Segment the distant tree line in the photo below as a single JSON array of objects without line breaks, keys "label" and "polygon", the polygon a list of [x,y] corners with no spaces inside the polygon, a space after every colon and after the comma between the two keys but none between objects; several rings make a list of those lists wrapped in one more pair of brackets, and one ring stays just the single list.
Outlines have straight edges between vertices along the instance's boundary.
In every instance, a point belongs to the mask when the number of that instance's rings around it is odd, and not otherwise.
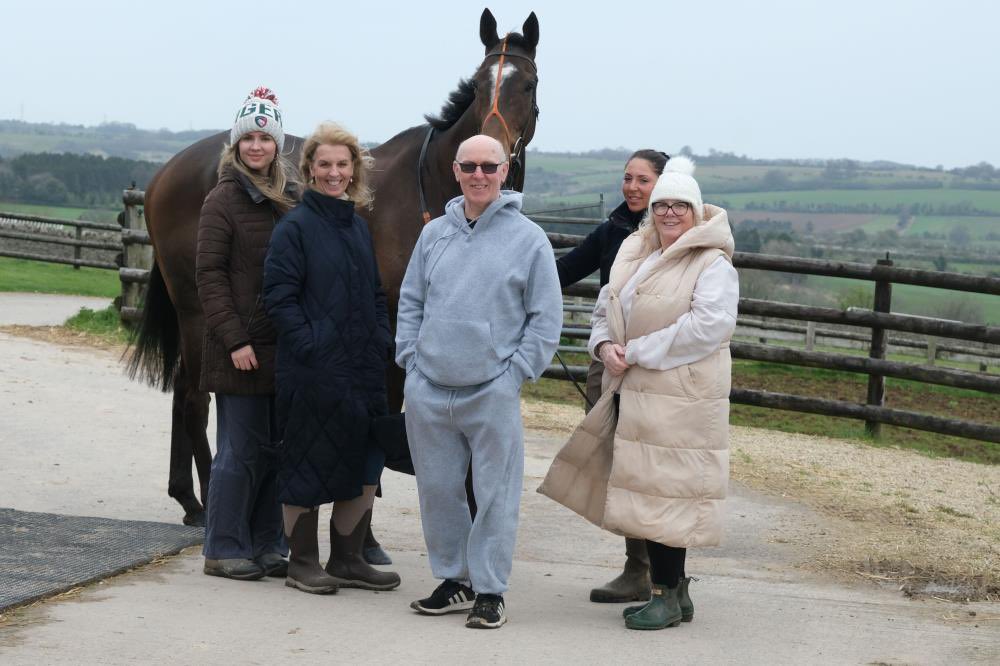
[{"label": "distant tree line", "polygon": [[194,130],[179,132],[140,129],[130,123],[109,122],[94,126],[26,122],[14,120],[0,120],[0,156],[10,158],[23,153],[43,152],[105,155],[130,159],[163,162],[192,143],[206,136],[214,134],[217,130]]},{"label": "distant tree line", "polygon": [[108,158],[92,155],[49,153],[24,154],[8,160],[0,159],[0,199],[28,203],[92,207],[120,205],[122,190],[134,182],[142,189],[159,168],[160,164],[114,157]]}]

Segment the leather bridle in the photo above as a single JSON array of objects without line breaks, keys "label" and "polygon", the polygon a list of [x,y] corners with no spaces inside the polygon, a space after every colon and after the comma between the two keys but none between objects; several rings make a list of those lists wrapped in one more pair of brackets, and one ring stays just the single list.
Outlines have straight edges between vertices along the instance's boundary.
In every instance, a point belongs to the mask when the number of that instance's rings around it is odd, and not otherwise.
[{"label": "leather bridle", "polygon": [[[505,189],[510,189],[518,178],[523,176],[524,168],[525,148],[524,133],[520,134],[512,146],[510,129],[499,107],[500,90],[504,63],[507,58],[518,58],[527,62],[533,73],[538,71],[532,57],[507,51],[507,37],[505,37],[499,50],[494,50],[486,54],[485,58],[499,56],[498,66],[492,106],[481,125],[480,132],[484,134],[487,122],[495,116],[499,121],[506,141],[505,146],[510,149],[508,174],[502,186]],[[422,173],[425,166],[427,150],[435,129],[430,125],[425,135],[419,155],[417,167],[417,185],[421,212],[424,224],[428,223],[431,219],[424,192]],[[532,116],[526,130],[532,126],[539,113],[534,89],[532,95]]]},{"label": "leather bridle", "polygon": [[[529,64],[533,73],[537,71],[534,61],[529,56],[508,52],[507,47],[508,38],[504,37],[499,51],[491,51],[485,57],[499,56],[492,106],[482,123],[480,132],[484,134],[487,123],[494,117],[499,121],[504,134],[505,146],[510,150],[508,174],[502,186],[505,189],[509,189],[524,171],[524,153],[525,149],[524,134],[520,134],[514,142],[511,141],[512,135],[508,124],[499,108],[500,92],[504,63],[506,58],[520,58]],[[533,123],[539,112],[534,89],[532,99],[532,117],[529,121]]]}]

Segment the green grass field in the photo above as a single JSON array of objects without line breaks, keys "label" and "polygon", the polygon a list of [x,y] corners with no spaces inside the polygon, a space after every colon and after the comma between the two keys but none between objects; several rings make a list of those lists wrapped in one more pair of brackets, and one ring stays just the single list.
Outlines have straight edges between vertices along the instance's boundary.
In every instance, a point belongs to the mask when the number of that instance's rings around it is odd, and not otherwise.
[{"label": "green grass field", "polygon": [[[985,241],[989,234],[1000,235],[1000,217],[974,216],[932,216],[916,215],[905,229],[899,232],[904,237],[918,237],[926,232],[947,235],[958,226],[964,227],[968,232],[971,239],[975,241]],[[874,215],[864,224],[857,227],[863,229],[868,233],[877,233],[884,230],[894,229],[898,230],[898,217],[894,215]],[[749,211],[746,215],[752,215],[754,211]],[[767,216],[762,212],[757,215]]]},{"label": "green grass field", "polygon": [[592,173],[597,172],[615,174],[615,178],[620,177],[624,165],[613,160],[597,158],[577,157],[567,157],[552,155],[541,155],[537,153],[530,152],[527,159],[530,164],[547,170],[574,176],[583,173]]},{"label": "green grass field", "polygon": [[68,207],[48,205],[28,204],[0,201],[0,212],[17,213],[71,220],[78,220],[83,213],[96,215],[100,222],[115,222],[119,211],[106,209],[92,209],[76,207]]},{"label": "green grass field", "polygon": [[[1000,324],[1000,297],[988,294],[967,293],[903,284],[893,284],[891,312],[927,316],[941,316],[962,311],[955,309],[958,302],[967,302],[982,312],[985,322],[990,325]],[[809,288],[830,295],[835,301],[842,293],[859,288],[871,290],[873,282],[825,276],[807,276],[805,285]]]},{"label": "green grass field", "polygon": [[121,292],[121,283],[115,271],[83,267],[77,270],[72,266],[0,257],[0,292],[27,292],[112,297],[118,296]]},{"label": "green grass field", "polygon": [[978,209],[1000,214],[1000,191],[941,189],[915,190],[904,189],[882,189],[878,190],[816,190],[733,193],[716,195],[718,199],[735,208],[745,208],[750,203],[776,205],[783,201],[790,205],[807,205],[830,204],[850,206],[864,204],[890,207],[903,203],[913,205],[925,204],[936,205],[947,205],[968,204]]},{"label": "green grass field", "polygon": [[958,226],[963,226],[974,240],[984,240],[988,234],[1000,234],[1000,217],[961,216],[923,216],[917,215],[903,232],[903,236],[915,236],[927,232],[942,234],[947,234]]}]

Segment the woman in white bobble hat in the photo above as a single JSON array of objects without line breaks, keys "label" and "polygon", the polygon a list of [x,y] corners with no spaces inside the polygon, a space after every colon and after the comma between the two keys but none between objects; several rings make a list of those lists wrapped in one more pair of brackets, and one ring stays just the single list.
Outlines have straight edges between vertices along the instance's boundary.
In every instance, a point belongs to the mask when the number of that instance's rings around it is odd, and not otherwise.
[{"label": "woman in white bobble hat", "polygon": [[685,568],[686,548],[717,545],[721,540],[723,503],[729,478],[728,421],[731,363],[728,344],[735,329],[739,291],[737,274],[731,262],[734,245],[725,209],[703,203],[692,162],[683,156],[670,159],[651,193],[647,217],[638,230],[623,242],[612,268],[609,283],[602,289],[592,318],[591,355],[605,363],[604,394],[554,460],[540,491],[614,533],[646,539],[654,593],[648,604],[624,609],[625,623],[629,629],[660,629],[694,619]]},{"label": "woman in white bobble hat", "polygon": [[228,144],[220,157],[217,186],[205,198],[199,222],[196,262],[196,281],[205,319],[200,389],[215,393],[217,412],[217,452],[212,464],[207,503],[204,574],[249,581],[267,575],[284,577],[287,567],[272,443],[278,439],[274,422],[275,364],[276,336],[260,298],[264,261],[276,221],[297,202],[297,184],[293,168],[282,155],[284,140],[281,112],[275,94],[267,88],[257,88],[248,96],[236,113]]}]

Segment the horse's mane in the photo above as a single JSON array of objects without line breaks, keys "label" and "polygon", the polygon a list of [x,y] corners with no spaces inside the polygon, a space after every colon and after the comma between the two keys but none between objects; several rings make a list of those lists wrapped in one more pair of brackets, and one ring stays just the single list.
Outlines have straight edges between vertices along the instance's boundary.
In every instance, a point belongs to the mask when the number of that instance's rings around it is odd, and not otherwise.
[{"label": "horse's mane", "polygon": [[436,130],[443,131],[452,127],[472,104],[475,99],[476,93],[475,82],[471,79],[461,79],[456,90],[450,93],[448,99],[437,116],[425,114],[424,119]]},{"label": "horse's mane", "polygon": [[[443,131],[452,127],[472,104],[475,99],[476,93],[475,83],[472,78],[460,80],[457,88],[450,93],[447,101],[438,115],[425,114],[424,119],[436,130]],[[526,40],[520,33],[512,32],[507,35],[508,47],[521,47],[526,50],[530,49]]]}]

